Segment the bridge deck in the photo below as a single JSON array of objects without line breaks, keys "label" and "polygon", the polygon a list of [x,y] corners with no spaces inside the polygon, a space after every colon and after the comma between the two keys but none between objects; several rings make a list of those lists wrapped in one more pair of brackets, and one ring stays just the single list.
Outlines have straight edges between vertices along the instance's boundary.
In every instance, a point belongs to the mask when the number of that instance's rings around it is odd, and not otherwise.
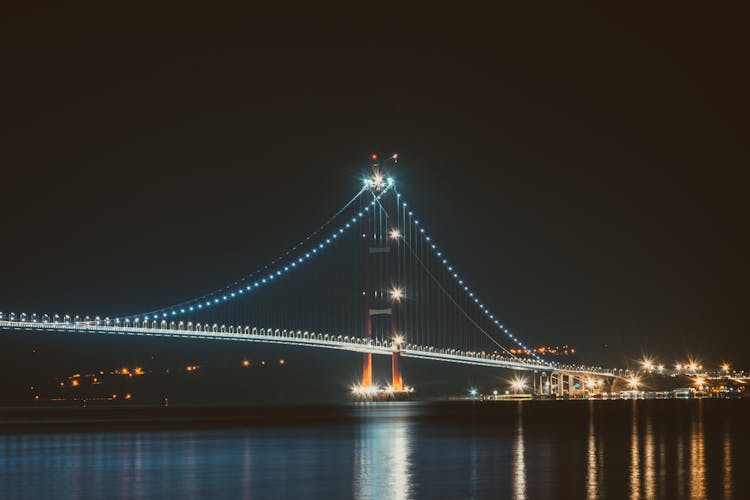
[{"label": "bridge deck", "polygon": [[533,360],[481,353],[406,344],[399,348],[391,342],[337,335],[333,335],[295,330],[245,327],[225,327],[202,330],[195,330],[126,326],[108,324],[52,322],[47,323],[2,320],[0,324],[0,329],[20,331],[47,331],[88,334],[132,335],[234,341],[255,342],[323,348],[381,355],[391,355],[397,348],[404,357],[481,366],[507,368],[517,370],[550,371],[561,371],[602,376],[615,376],[610,371],[595,367],[544,364]]}]

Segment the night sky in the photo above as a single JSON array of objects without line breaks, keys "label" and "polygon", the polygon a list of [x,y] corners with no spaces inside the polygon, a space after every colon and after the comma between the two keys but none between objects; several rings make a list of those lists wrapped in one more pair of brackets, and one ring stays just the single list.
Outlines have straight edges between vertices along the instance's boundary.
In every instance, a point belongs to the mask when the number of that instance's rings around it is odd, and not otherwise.
[{"label": "night sky", "polygon": [[[692,354],[711,364],[723,359],[748,369],[748,202],[746,37],[738,13],[693,10],[571,11],[560,9],[473,11],[385,11],[251,10],[228,13],[180,10],[165,11],[49,9],[7,13],[0,20],[1,111],[0,116],[2,259],[0,310],[117,315],[139,312],[215,289],[264,264],[319,225],[358,190],[371,153],[400,153],[394,176],[435,237],[492,310],[532,344],[573,344],[586,359],[618,365],[652,352],[667,364]],[[1,334],[1,370],[42,370],[32,358],[18,358],[32,345],[43,348],[48,335]],[[79,340],[68,354],[89,357],[106,351],[114,364],[124,341],[100,340],[87,352]],[[155,349],[148,339],[130,339],[130,360]],[[193,358],[205,346],[172,344],[170,349]],[[50,371],[74,366],[49,355]]]}]

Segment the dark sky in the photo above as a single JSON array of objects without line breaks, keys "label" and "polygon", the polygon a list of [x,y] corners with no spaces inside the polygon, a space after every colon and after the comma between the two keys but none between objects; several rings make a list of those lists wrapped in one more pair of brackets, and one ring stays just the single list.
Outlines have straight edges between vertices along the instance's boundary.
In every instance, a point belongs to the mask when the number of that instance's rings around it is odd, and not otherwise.
[{"label": "dark sky", "polygon": [[693,10],[573,11],[538,7],[533,10],[455,11],[409,10],[385,11],[253,10],[230,12],[49,9],[9,13],[0,20],[2,217],[0,310],[121,314],[146,309],[215,288],[263,264],[318,225],[356,192],[370,152],[400,153],[397,181],[431,230],[488,305],[530,343],[572,343],[591,359],[633,357],[652,352],[668,363],[692,353],[710,362],[723,358],[748,368],[748,202],[746,38],[739,13]]}]

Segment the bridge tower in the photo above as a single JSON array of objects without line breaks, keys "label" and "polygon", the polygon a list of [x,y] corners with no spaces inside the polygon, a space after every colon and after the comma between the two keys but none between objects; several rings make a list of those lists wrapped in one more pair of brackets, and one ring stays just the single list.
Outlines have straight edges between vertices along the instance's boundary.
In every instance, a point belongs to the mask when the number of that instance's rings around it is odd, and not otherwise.
[{"label": "bridge tower", "polygon": [[392,387],[395,393],[404,391],[403,379],[400,367],[400,350],[404,341],[403,337],[398,331],[398,307],[403,294],[400,284],[398,281],[399,271],[398,267],[399,263],[398,259],[399,255],[399,242],[402,228],[399,227],[400,220],[398,214],[398,199],[395,193],[391,193],[386,205],[389,209],[389,215],[390,225],[388,231],[388,235],[390,259],[389,272],[391,308],[391,323],[390,336],[394,343],[394,349],[392,355]]},{"label": "bridge tower", "polygon": [[[382,198],[382,205],[386,213],[387,224],[383,226],[383,220],[375,220],[375,210],[366,211],[362,220],[363,283],[364,281],[363,298],[364,319],[363,338],[372,338],[373,322],[375,317],[390,316],[389,333],[394,346],[392,355],[391,386],[394,392],[402,392],[404,388],[400,365],[400,352],[404,338],[398,333],[398,305],[403,296],[403,292],[398,282],[398,254],[400,234],[398,211],[398,196],[392,191]],[[378,169],[377,156],[373,154],[373,175],[366,185],[376,196],[390,185],[391,179],[386,180]],[[373,388],[372,367],[372,354],[365,353],[363,363],[361,387],[366,390]],[[381,329],[384,325],[382,320],[378,320]],[[379,273],[373,271],[380,268]],[[374,230],[375,225],[380,229]]]},{"label": "bridge tower", "polygon": [[[370,256],[372,245],[373,236],[372,229],[372,212],[369,211],[365,213],[362,224],[363,230],[362,248],[363,262],[363,272],[364,276],[363,285],[363,307],[364,313],[363,338],[368,339],[372,338],[371,298],[373,294],[371,284]],[[367,390],[372,387],[372,353],[365,353],[364,356],[362,373],[361,388]]]}]

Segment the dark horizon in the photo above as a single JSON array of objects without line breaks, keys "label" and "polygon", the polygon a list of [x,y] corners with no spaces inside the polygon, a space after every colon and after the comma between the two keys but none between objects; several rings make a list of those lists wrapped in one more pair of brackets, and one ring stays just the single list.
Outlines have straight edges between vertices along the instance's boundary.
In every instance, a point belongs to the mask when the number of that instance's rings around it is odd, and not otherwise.
[{"label": "dark horizon", "polygon": [[[530,345],[573,345],[584,360],[627,363],[650,353],[666,364],[692,356],[712,365],[724,360],[741,369],[750,369],[746,320],[748,281],[746,86],[740,19],[686,8],[643,13],[498,10],[493,14],[401,10],[397,15],[342,12],[311,18],[312,10],[249,10],[231,15],[196,12],[76,12],[62,8],[20,10],[0,20],[3,63],[2,165],[3,265],[0,304],[1,311],[125,315],[176,302],[224,285],[262,266],[319,225],[358,190],[371,153],[401,156],[393,175],[431,231],[490,307]],[[91,354],[76,340],[76,350],[37,368],[19,354],[48,341],[47,334],[3,334],[0,364],[5,381],[18,369],[60,372]],[[155,344],[139,338],[132,346],[147,360]],[[102,338],[95,347],[115,356],[122,345]],[[204,349],[197,343],[173,348],[187,359]]]}]

